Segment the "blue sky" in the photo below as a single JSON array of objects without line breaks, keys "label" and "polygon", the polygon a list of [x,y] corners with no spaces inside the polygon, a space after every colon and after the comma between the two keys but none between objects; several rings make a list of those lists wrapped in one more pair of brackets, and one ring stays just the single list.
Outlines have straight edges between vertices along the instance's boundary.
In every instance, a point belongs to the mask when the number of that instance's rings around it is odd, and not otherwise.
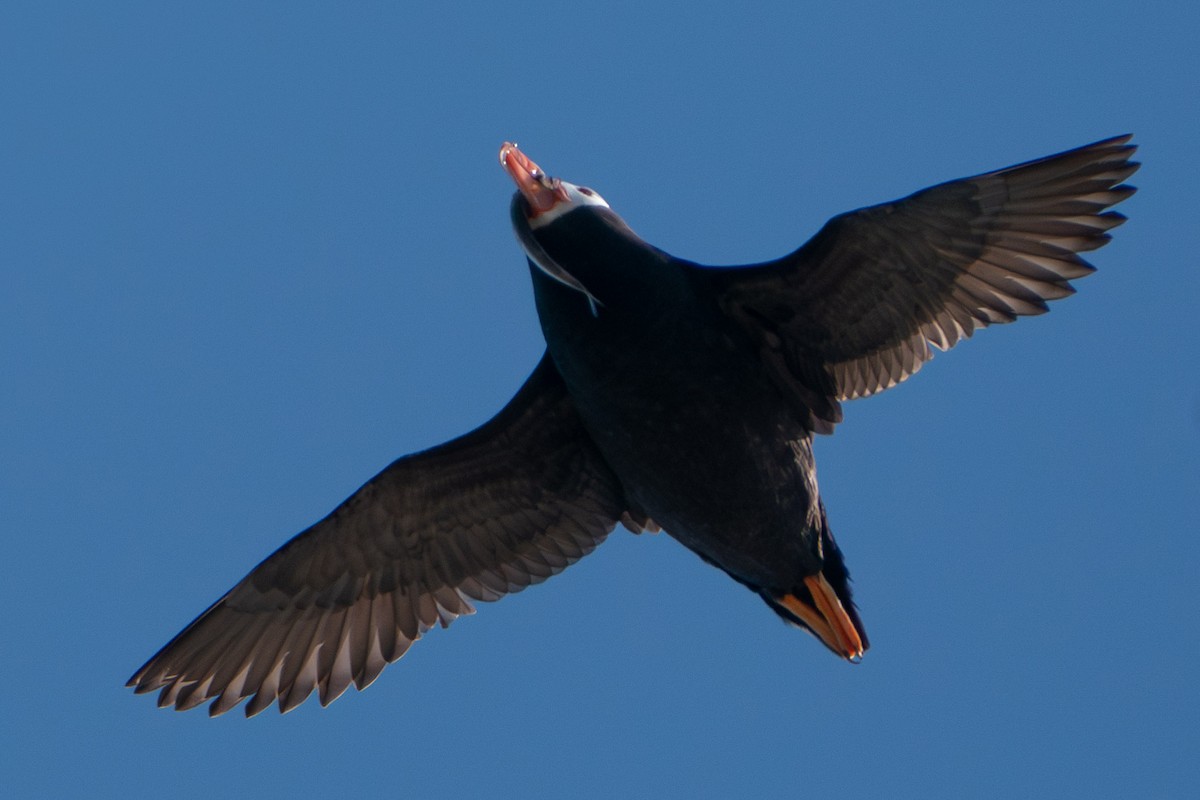
[{"label": "blue sky", "polygon": [[[1200,781],[1197,605],[1200,402],[1195,314],[1200,288],[1195,259],[1200,14],[1193,3],[765,3],[733,12],[727,3],[640,2],[582,6],[511,2],[475,14],[412,4],[6,3],[0,13],[0,524],[5,553],[1,715],[6,743],[3,796],[293,797],[331,795],[562,797],[761,795],[1183,797]],[[666,536],[616,535],[566,574],[431,634],[364,693],[249,720],[162,711],[122,686],[144,659],[276,546],[324,514],[394,457],[440,442],[485,420],[511,396],[543,350],[525,264],[507,223],[511,185],[495,160],[500,141],[511,138],[552,173],[597,188],[647,241],[706,264],[755,262],[793,249],[835,213],[1130,130],[1141,145],[1140,192],[1121,208],[1132,219],[1093,260],[1100,270],[1046,316],[982,332],[895,391],[847,406],[844,426],[816,444],[822,489],[874,647],[859,667],[842,663]]]}]

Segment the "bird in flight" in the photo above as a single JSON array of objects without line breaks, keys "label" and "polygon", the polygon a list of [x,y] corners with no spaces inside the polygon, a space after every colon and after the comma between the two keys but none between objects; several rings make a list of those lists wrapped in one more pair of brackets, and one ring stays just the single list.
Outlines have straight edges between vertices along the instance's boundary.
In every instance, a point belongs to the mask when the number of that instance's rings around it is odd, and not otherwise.
[{"label": "bird in flight", "polygon": [[473,601],[493,601],[556,574],[598,546],[619,522],[634,532],[661,530],[755,593],[784,620],[807,631],[844,660],[858,661],[869,645],[817,487],[812,437],[830,433],[842,419],[841,401],[873,395],[910,378],[937,350],[947,350],[983,327],[1045,312],[1048,303],[1074,293],[1070,282],[1095,270],[1077,254],[1101,247],[1125,217],[1109,209],[1136,191],[1123,183],[1138,168],[1128,134],[994,172],[932,186],[905,198],[837,215],[802,247],[774,261],[738,267],[709,267],[676,258],[642,240],[595,190],[549,176],[514,144],[503,143],[499,160],[517,187],[511,205],[512,224],[529,266],[547,351],[513,399],[488,422],[457,439],[393,462],[322,520],[285,543],[152,657],[127,683],[139,693],[160,690],[158,705],[189,709],[210,701],[209,714],[223,714],[244,700],[247,717],[275,703],[286,713],[317,691],[324,706],[353,685],[362,690],[430,628],[474,612]]}]

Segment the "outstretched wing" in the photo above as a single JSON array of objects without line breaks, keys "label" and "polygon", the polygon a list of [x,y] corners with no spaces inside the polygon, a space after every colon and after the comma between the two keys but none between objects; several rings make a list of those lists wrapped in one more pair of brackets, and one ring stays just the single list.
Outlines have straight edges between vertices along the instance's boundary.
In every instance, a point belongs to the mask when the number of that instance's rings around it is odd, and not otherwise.
[{"label": "outstretched wing", "polygon": [[295,707],[317,689],[323,706],[335,700],[352,682],[361,690],[434,624],[448,625],[457,616],[474,612],[470,600],[492,601],[555,574],[596,548],[627,510],[619,483],[587,437],[563,382],[548,357],[544,358],[514,399],[489,422],[461,438],[396,461],[325,518],[281,547],[146,663],[128,682],[140,693],[160,689],[159,705],[187,709],[211,700],[210,715],[224,713],[248,697],[247,717],[278,701],[281,712]]},{"label": "outstretched wing", "polygon": [[777,261],[746,267],[702,270],[727,313],[740,322],[760,346],[765,365],[808,413],[812,429],[827,433],[842,418],[838,400],[862,397],[894,386],[915,373],[932,355],[929,344],[945,351],[981,327],[1047,311],[1046,302],[1074,293],[1069,282],[1095,270],[1077,254],[1103,246],[1110,238],[1106,232],[1126,219],[1107,209],[1132,195],[1135,188],[1121,184],[1140,166],[1130,160],[1135,148],[1128,134],[1002,170],[935,186],[894,202],[866,208],[833,217],[804,247]]}]

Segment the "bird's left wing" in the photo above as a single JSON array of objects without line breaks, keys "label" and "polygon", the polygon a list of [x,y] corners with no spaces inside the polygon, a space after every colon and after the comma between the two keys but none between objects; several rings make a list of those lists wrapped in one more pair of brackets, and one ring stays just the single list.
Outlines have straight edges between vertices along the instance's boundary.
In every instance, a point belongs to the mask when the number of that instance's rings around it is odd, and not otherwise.
[{"label": "bird's left wing", "polygon": [[1094,271],[1077,253],[1093,250],[1109,241],[1107,231],[1124,221],[1124,216],[1105,210],[1132,195],[1134,188],[1121,183],[1137,169],[1128,134],[1009,168],[935,186],[894,202],[865,208],[834,217],[802,248],[775,262],[739,268],[708,268],[697,272],[715,291],[723,308],[758,344],[766,367],[806,413],[812,429],[827,433],[842,418],[838,400],[867,396],[896,385],[916,372],[932,355],[929,345],[945,351],[981,327],[1047,311],[1046,302],[1072,294],[1070,281]]},{"label": "bird's left wing", "polygon": [[428,629],[474,611],[470,600],[495,600],[555,574],[594,549],[622,518],[633,525],[618,481],[587,436],[562,381],[549,358],[545,357],[512,401],[488,423],[456,440],[394,462],[325,518],[281,547],[139,669],[128,682],[140,693],[160,689],[159,705],[187,709],[211,700],[210,714],[222,714],[248,697],[247,717],[278,701],[281,712],[295,707],[317,689],[323,705],[333,702],[352,682],[361,690]]}]

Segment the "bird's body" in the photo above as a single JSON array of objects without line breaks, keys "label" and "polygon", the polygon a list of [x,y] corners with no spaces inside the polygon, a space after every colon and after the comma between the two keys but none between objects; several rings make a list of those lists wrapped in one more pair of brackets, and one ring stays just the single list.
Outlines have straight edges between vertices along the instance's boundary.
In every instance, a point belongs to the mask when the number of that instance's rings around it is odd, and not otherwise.
[{"label": "bird's body", "polygon": [[527,257],[548,352],[510,403],[488,423],[456,440],[394,462],[323,520],[281,547],[146,663],[128,682],[140,692],[161,689],[159,703],[185,709],[211,700],[210,714],[223,713],[247,698],[247,716],[275,702],[286,712],[317,690],[324,705],[353,684],[362,689],[430,627],[473,611],[471,600],[494,600],[557,573],[598,545],[619,521],[635,531],[660,528],[758,594],[784,619],[809,631],[838,656],[857,661],[868,645],[817,487],[811,437],[831,431],[842,419],[841,402],[882,391],[912,376],[937,348],[946,350],[982,327],[1045,311],[1047,302],[1072,294],[1070,281],[1093,271],[1077,254],[1100,247],[1124,217],[1106,210],[1135,191],[1121,182],[1137,169],[1127,135],[991,173],[935,186],[897,201],[838,215],[800,249],[772,262],[733,268],[705,267],[670,256],[640,239],[594,191],[545,176],[515,145],[504,144],[500,160],[518,187],[512,206],[513,227]]},{"label": "bird's body", "polygon": [[[562,244],[547,236],[546,251],[553,257],[565,249],[583,252],[572,271],[601,304],[594,314],[585,296],[532,268],[536,303],[551,358],[565,382],[588,433],[620,480],[632,510],[649,518],[681,542],[743,583],[787,593],[802,576],[820,568],[799,534],[821,522],[810,442],[811,434],[758,365],[754,345],[721,309],[698,266],[676,260],[645,244],[624,226],[602,218],[581,221]],[[605,253],[604,260],[589,264],[588,254]]]}]

